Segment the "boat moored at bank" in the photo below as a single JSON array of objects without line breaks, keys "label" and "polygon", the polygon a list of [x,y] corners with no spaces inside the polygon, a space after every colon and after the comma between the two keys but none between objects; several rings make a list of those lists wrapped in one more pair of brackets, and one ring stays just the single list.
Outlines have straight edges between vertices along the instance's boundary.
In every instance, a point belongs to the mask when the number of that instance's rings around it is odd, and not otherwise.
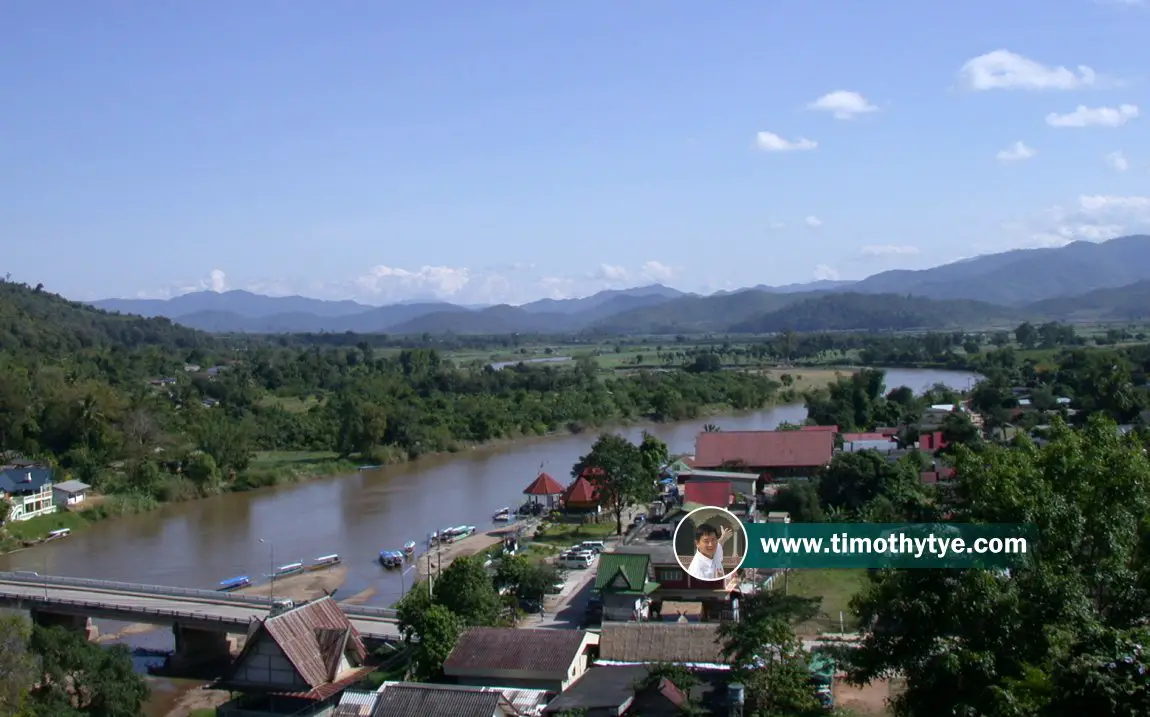
[{"label": "boat moored at bank", "polygon": [[223,592],[228,592],[251,586],[252,580],[247,576],[237,576],[220,582],[217,590]]}]

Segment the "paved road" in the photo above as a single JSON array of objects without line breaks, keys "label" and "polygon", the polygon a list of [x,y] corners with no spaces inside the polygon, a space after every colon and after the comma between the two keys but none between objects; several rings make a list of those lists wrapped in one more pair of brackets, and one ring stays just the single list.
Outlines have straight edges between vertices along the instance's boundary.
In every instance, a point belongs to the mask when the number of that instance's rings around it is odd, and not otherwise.
[{"label": "paved road", "polygon": [[[268,613],[267,607],[256,605],[242,605],[198,599],[152,595],[116,593],[82,588],[49,587],[11,583],[0,583],[0,603],[8,607],[33,606],[43,602],[47,593],[50,610],[53,604],[62,611],[86,612],[85,607],[90,608],[92,616],[115,620],[166,625],[178,620],[186,622],[202,622],[206,628],[216,624],[230,628],[234,631],[242,631],[253,619],[265,617]],[[363,636],[379,639],[392,638],[399,635],[394,621],[364,616],[350,616],[351,622]]]},{"label": "paved road", "polygon": [[545,603],[545,610],[543,614],[523,622],[523,627],[536,627],[578,629],[582,627],[585,619],[586,609],[591,594],[598,565],[598,560],[590,568],[569,571],[566,585],[559,595],[549,596]]}]

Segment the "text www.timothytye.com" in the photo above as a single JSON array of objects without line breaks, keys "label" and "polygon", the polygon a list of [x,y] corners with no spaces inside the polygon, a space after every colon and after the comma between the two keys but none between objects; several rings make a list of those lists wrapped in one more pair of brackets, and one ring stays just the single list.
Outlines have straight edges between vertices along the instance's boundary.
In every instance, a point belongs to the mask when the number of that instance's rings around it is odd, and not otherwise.
[{"label": "text www.timothytye.com", "polygon": [[992,538],[976,538],[969,546],[963,538],[930,535],[924,538],[908,536],[900,533],[878,538],[850,537],[847,532],[824,538],[760,538],[763,552],[769,555],[817,555],[822,554],[845,555],[901,555],[932,559],[958,554],[983,554],[1014,555],[1027,553],[1027,539],[1022,537]]}]

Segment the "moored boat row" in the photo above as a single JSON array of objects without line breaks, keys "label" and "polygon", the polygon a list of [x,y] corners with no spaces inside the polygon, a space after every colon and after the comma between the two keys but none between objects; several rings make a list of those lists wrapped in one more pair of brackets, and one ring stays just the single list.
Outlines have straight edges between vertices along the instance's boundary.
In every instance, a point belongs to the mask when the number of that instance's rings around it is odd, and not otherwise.
[{"label": "moored boat row", "polygon": [[[329,554],[317,558],[310,564],[299,562],[290,563],[276,568],[273,575],[266,577],[273,578],[282,578],[308,571],[315,571],[339,565],[342,561],[338,554]],[[222,592],[228,592],[252,586],[254,581],[248,576],[238,576],[221,581],[216,589]]]}]

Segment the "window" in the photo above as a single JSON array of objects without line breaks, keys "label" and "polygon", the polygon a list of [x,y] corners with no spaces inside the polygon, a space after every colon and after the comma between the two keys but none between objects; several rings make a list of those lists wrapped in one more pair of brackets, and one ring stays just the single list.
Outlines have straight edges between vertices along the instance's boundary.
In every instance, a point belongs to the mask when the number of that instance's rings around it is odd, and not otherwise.
[{"label": "window", "polygon": [[671,569],[658,569],[656,572],[656,580],[659,582],[678,582],[684,580],[684,574],[682,570],[670,568]]}]

